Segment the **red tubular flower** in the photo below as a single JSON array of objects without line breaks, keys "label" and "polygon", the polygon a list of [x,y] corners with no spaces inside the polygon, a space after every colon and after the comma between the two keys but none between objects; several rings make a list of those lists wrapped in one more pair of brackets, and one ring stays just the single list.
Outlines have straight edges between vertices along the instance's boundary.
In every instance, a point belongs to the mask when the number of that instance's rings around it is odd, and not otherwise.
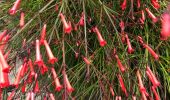
[{"label": "red tubular flower", "polygon": [[159,59],[159,55],[158,55],[152,50],[153,49],[148,46],[149,45],[143,44],[143,47],[147,49],[151,55],[156,59],[154,60],[158,60]]},{"label": "red tubular flower", "polygon": [[93,29],[94,33],[95,31],[98,37],[98,40],[100,44],[101,47],[102,45],[102,47],[106,45],[107,43],[103,38],[97,27],[94,27]]},{"label": "red tubular flower", "polygon": [[40,92],[38,82],[38,81],[37,79],[34,89],[35,94],[36,93]]},{"label": "red tubular flower", "polygon": [[48,62],[52,64],[53,64],[59,60],[55,57],[54,56],[46,40],[44,40],[44,44],[49,58]]},{"label": "red tubular flower", "polygon": [[158,81],[153,73],[149,67],[147,65],[146,69],[146,73],[148,76],[154,87],[156,87],[160,85],[160,82]]},{"label": "red tubular flower", "polygon": [[160,6],[157,0],[151,0],[151,2],[155,9],[159,9],[160,7]]},{"label": "red tubular flower", "polygon": [[115,94],[112,87],[112,86],[109,87],[111,88],[109,88],[112,95],[113,97]]},{"label": "red tubular flower", "polygon": [[0,88],[3,88],[8,87],[10,83],[9,84],[8,73],[4,72],[3,72],[2,68],[2,64],[0,62]]},{"label": "red tubular flower", "polygon": [[14,15],[19,7],[21,2],[21,0],[16,0],[13,6],[9,11],[10,16],[11,15]]},{"label": "red tubular flower", "polygon": [[117,61],[118,66],[122,73],[125,72],[125,69],[120,60],[118,56],[119,55],[115,55],[115,57]]},{"label": "red tubular flower", "polygon": [[39,86],[37,78],[38,77],[36,73],[35,76],[35,82],[34,93],[36,93],[40,92]]},{"label": "red tubular flower", "polygon": [[168,13],[164,13],[163,15],[162,13],[161,27],[162,27],[160,37],[161,35],[161,40],[167,40],[170,36],[170,14]]},{"label": "red tubular flower", "polygon": [[65,33],[68,33],[69,34],[72,30],[71,22],[67,23],[65,17],[62,13],[60,13],[61,21],[62,21]]},{"label": "red tubular flower", "polygon": [[2,40],[2,45],[1,43],[0,48],[4,54],[4,47],[5,47],[7,42],[9,41],[10,37],[10,35],[8,33]]},{"label": "red tubular flower", "polygon": [[18,86],[18,85],[20,81],[21,77],[21,73],[24,67],[22,64],[18,71],[14,84],[17,88]]},{"label": "red tubular flower", "polygon": [[147,8],[145,8],[145,9],[149,16],[152,20],[154,23],[158,21],[157,17]]},{"label": "red tubular flower", "polygon": [[36,63],[39,67],[43,65],[43,63],[40,52],[40,45],[39,40],[36,40],[36,58],[35,65]]},{"label": "red tubular flower", "polygon": [[160,100],[160,98],[156,91],[154,86],[152,86],[152,92],[153,92],[155,96],[155,100]]},{"label": "red tubular flower", "polygon": [[46,24],[44,24],[44,25],[41,32],[40,44],[44,44],[44,42],[46,34]]},{"label": "red tubular flower", "polygon": [[41,74],[43,75],[46,71],[47,73],[48,69],[46,65],[44,64],[43,63],[41,70]]},{"label": "red tubular flower", "polygon": [[23,83],[25,84],[23,84],[21,89],[22,93],[25,93],[26,89],[26,82]]},{"label": "red tubular flower", "polygon": [[148,95],[148,93],[147,93],[142,81],[141,76],[139,70],[137,71],[137,75],[138,81],[139,89],[142,95],[143,95],[144,92],[144,95]]},{"label": "red tubular flower", "polygon": [[0,43],[2,40],[5,36],[7,32],[7,30],[5,30],[1,33],[0,34]]},{"label": "red tubular flower", "polygon": [[24,20],[24,12],[21,12],[20,19],[20,26],[21,28],[25,25]]},{"label": "red tubular flower", "polygon": [[128,98],[128,94],[125,86],[122,78],[120,74],[118,74],[118,79],[122,90],[125,94]]},{"label": "red tubular flower", "polygon": [[126,41],[128,46],[128,53],[130,54],[134,52],[134,50],[131,45],[130,41],[127,34],[124,36],[126,37]]},{"label": "red tubular flower", "polygon": [[87,65],[90,65],[91,63],[86,57],[82,57],[84,61]]},{"label": "red tubular flower", "polygon": [[2,71],[8,73],[9,71],[10,66],[8,65],[5,59],[1,50],[0,51],[0,62],[2,65]]},{"label": "red tubular flower", "polygon": [[15,90],[14,89],[8,97],[7,100],[13,100],[13,98],[15,94]]},{"label": "red tubular flower", "polygon": [[143,9],[141,12],[142,16],[142,20],[145,21],[145,15]]},{"label": "red tubular flower", "polygon": [[28,63],[30,67],[30,73],[32,77],[33,75],[34,77],[35,73],[33,66],[32,61],[33,60],[29,59]]},{"label": "red tubular flower", "polygon": [[32,83],[33,74],[32,76],[31,73],[32,72],[30,72],[27,79],[27,83]]},{"label": "red tubular flower", "polygon": [[53,94],[51,93],[48,95],[50,96],[50,100],[55,100],[55,98]]},{"label": "red tubular flower", "polygon": [[140,8],[140,0],[137,0],[137,8]]},{"label": "red tubular flower", "polygon": [[55,90],[58,91],[59,91],[63,88],[61,84],[60,83],[59,79],[56,73],[54,68],[51,68],[51,70],[54,80],[56,86]]},{"label": "red tubular flower", "polygon": [[81,17],[78,24],[81,26],[84,26],[84,13],[82,13]]},{"label": "red tubular flower", "polygon": [[66,71],[63,71],[64,81],[64,83],[66,86],[67,91],[70,93],[74,91],[74,89],[71,85],[69,81],[66,73],[64,72]]},{"label": "red tubular flower", "polygon": [[24,63],[22,68],[20,76],[23,77],[27,70],[27,63]]},{"label": "red tubular flower", "polygon": [[127,0],[124,0],[121,6],[121,9],[124,10],[125,10],[127,5],[125,4],[127,4]]}]

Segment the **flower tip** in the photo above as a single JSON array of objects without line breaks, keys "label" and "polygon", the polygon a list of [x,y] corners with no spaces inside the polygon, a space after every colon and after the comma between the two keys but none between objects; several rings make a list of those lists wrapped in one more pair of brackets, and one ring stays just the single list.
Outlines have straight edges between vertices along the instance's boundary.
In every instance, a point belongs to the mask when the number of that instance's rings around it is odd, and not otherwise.
[{"label": "flower tip", "polygon": [[57,87],[56,88],[55,90],[59,92],[59,90],[60,92],[63,87],[61,85]]},{"label": "flower tip", "polygon": [[70,93],[74,91],[74,88],[69,88],[66,90]]},{"label": "flower tip", "polygon": [[128,49],[128,53],[131,54],[134,52],[134,49]]},{"label": "flower tip", "polygon": [[55,64],[53,63],[58,62],[58,59],[54,57],[54,58],[49,59],[48,62],[52,64]]},{"label": "flower tip", "polygon": [[9,73],[9,65],[7,68],[3,68],[3,72],[8,73]]},{"label": "flower tip", "polygon": [[159,60],[159,56],[157,55],[156,54],[154,58],[156,59],[154,60]]},{"label": "flower tip", "polygon": [[100,44],[100,46],[103,47],[108,43],[104,40],[105,41],[101,41]]},{"label": "flower tip", "polygon": [[158,20],[158,19],[157,17],[152,20],[155,24]]},{"label": "flower tip", "polygon": [[35,61],[35,64],[39,66],[39,67],[43,65],[43,61],[41,60],[39,61]]},{"label": "flower tip", "polygon": [[70,25],[68,27],[64,29],[66,31],[64,32],[70,34],[72,30],[71,22],[70,21],[68,25]]},{"label": "flower tip", "polygon": [[14,15],[16,12],[16,10],[10,9],[9,12],[10,15]]}]

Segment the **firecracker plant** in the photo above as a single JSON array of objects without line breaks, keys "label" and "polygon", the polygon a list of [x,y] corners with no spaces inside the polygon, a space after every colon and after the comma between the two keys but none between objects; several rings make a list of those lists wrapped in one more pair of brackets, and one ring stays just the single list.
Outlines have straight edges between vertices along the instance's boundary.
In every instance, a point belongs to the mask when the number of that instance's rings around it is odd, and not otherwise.
[{"label": "firecracker plant", "polygon": [[77,100],[97,100],[101,99],[108,100],[168,100],[170,93],[170,6],[168,0],[1,0],[0,3],[0,100]]}]

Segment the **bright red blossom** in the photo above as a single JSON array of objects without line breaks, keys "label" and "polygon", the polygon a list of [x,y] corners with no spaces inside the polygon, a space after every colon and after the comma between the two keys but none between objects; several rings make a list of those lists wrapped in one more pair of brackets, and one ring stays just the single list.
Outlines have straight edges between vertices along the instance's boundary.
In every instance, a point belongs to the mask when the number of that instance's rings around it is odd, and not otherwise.
[{"label": "bright red blossom", "polygon": [[51,70],[55,84],[56,86],[55,90],[58,91],[59,91],[63,88],[61,84],[60,83],[59,79],[56,73],[54,68],[51,68]]},{"label": "bright red blossom", "polygon": [[21,12],[20,19],[20,27],[22,28],[23,27],[25,23],[24,22],[24,12]]},{"label": "bright red blossom", "polygon": [[128,94],[125,86],[122,78],[120,74],[118,74],[118,79],[122,90],[125,94],[128,98]]},{"label": "bright red blossom", "polygon": [[158,55],[152,50],[153,49],[148,46],[149,45],[143,44],[143,47],[147,49],[151,55],[156,59],[154,60],[158,60],[159,59],[159,55]]},{"label": "bright red blossom", "polygon": [[49,58],[48,62],[52,64],[53,64],[59,60],[55,57],[54,56],[46,40],[44,40],[44,44]]},{"label": "bright red blossom", "polygon": [[46,24],[44,24],[44,25],[41,32],[40,44],[44,44],[44,42],[46,34]]},{"label": "bright red blossom", "polygon": [[153,73],[149,67],[147,65],[146,69],[146,73],[152,83],[154,87],[156,87],[160,85],[160,82],[158,81]]},{"label": "bright red blossom", "polygon": [[60,14],[61,20],[63,24],[64,30],[64,32],[69,34],[72,30],[71,22],[67,23],[65,17],[61,12]]},{"label": "bright red blossom", "polygon": [[84,26],[84,13],[82,13],[81,17],[78,24],[81,26]]},{"label": "bright red blossom", "polygon": [[107,43],[103,38],[97,27],[94,27],[93,30],[97,35],[99,43],[100,43],[100,46],[104,47]]},{"label": "bright red blossom", "polygon": [[22,93],[25,93],[26,91],[26,82],[23,83],[25,84],[23,84],[21,89]]},{"label": "bright red blossom", "polygon": [[128,46],[128,53],[130,54],[134,52],[134,50],[131,45],[130,41],[127,34],[124,36],[126,37],[126,41]]},{"label": "bright red blossom", "polygon": [[119,55],[115,55],[115,57],[117,61],[118,66],[121,71],[121,72],[125,72],[125,69],[120,60],[118,56]]},{"label": "bright red blossom", "polygon": [[22,68],[20,76],[23,77],[27,70],[27,63],[24,63],[23,66],[23,68]]},{"label": "bright red blossom", "polygon": [[137,72],[138,83],[140,92],[141,92],[141,94],[146,96],[147,95],[148,97],[148,93],[147,93],[142,81],[141,76],[139,70]]},{"label": "bright red blossom", "polygon": [[44,63],[41,68],[41,72],[42,76],[46,71],[47,73],[48,69],[46,65]]},{"label": "bright red blossom", "polygon": [[39,40],[36,40],[36,58],[35,65],[36,63],[39,67],[43,65],[43,63],[40,52],[40,45]]},{"label": "bright red blossom", "polygon": [[121,6],[121,9],[124,10],[126,9],[127,4],[127,0],[124,0]]},{"label": "bright red blossom", "polygon": [[160,6],[157,0],[151,0],[151,2],[154,7],[154,8],[159,9],[160,7]]},{"label": "bright red blossom", "polygon": [[145,20],[145,14],[143,10],[141,11],[142,19],[144,22]]},{"label": "bright red blossom", "polygon": [[2,68],[2,64],[0,62],[0,88],[3,88],[8,87],[10,83],[9,84],[8,73],[4,72],[3,72]]},{"label": "bright red blossom", "polygon": [[8,65],[6,60],[5,59],[3,54],[1,50],[0,51],[0,62],[2,65],[2,71],[8,73],[10,68],[10,66]]},{"label": "bright red blossom", "polygon": [[16,0],[14,3],[13,7],[9,10],[9,14],[12,15],[14,15],[18,9],[20,5],[21,1],[22,0]]},{"label": "bright red blossom", "polygon": [[145,9],[149,16],[152,20],[154,23],[158,21],[157,17],[147,8],[145,8]]},{"label": "bright red blossom", "polygon": [[162,27],[160,37],[161,35],[161,40],[167,40],[170,36],[170,14],[168,13],[164,13],[163,15],[162,13],[161,27]]},{"label": "bright red blossom", "polygon": [[64,71],[63,73],[64,79],[64,83],[66,86],[67,91],[70,93],[74,91],[74,89],[71,85],[69,81],[66,73]]},{"label": "bright red blossom", "polygon": [[137,0],[137,8],[140,8],[140,0]]},{"label": "bright red blossom", "polygon": [[157,92],[156,91],[154,86],[152,86],[152,92],[154,93],[155,99],[153,100],[161,100]]},{"label": "bright red blossom", "polygon": [[35,73],[33,66],[32,61],[33,60],[29,59],[28,63],[30,67],[30,73],[32,77],[33,75],[34,77]]},{"label": "bright red blossom", "polygon": [[38,81],[37,77],[39,76],[36,74],[35,75],[35,84],[34,89],[34,93],[36,93],[40,92]]}]

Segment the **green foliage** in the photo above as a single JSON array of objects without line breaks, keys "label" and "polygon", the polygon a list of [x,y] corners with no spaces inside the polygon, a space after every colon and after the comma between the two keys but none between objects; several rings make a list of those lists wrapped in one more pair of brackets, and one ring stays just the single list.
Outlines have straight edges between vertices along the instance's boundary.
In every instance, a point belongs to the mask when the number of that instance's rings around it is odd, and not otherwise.
[{"label": "green foliage", "polygon": [[[62,71],[65,66],[62,64],[66,64],[66,70],[69,80],[75,91],[68,95],[69,99],[73,98],[80,99],[91,99],[93,100],[102,98],[109,99],[114,98],[110,92],[109,87],[112,86],[116,96],[122,96],[122,99],[128,98],[128,100],[131,100],[132,95],[136,95],[137,99],[142,97],[141,96],[136,75],[136,70],[140,70],[143,83],[151,97],[155,98],[151,89],[152,85],[145,73],[147,63],[148,64],[157,78],[161,83],[161,86],[156,89],[161,99],[167,99],[170,94],[170,41],[160,41],[160,19],[157,23],[153,23],[151,19],[150,19],[145,12],[146,18],[145,22],[143,25],[137,20],[142,16],[139,12],[147,6],[159,18],[166,8],[168,3],[166,0],[159,0],[161,7],[158,11],[151,4],[150,0],[141,0],[141,8],[137,9],[135,0],[133,9],[131,9],[131,2],[128,0],[127,10],[122,11],[120,5],[124,0],[21,0],[21,5],[16,14],[12,16],[7,13],[12,6],[15,0],[11,1],[7,0],[5,1],[0,1],[0,31],[7,29],[9,34],[12,36],[5,51],[12,49],[8,61],[14,68],[11,70],[18,69],[15,65],[18,53],[22,51],[22,45],[23,39],[26,39],[26,44],[31,46],[31,43],[35,43],[35,40],[40,38],[42,26],[47,23],[47,30],[46,39],[49,43],[54,55],[58,58],[59,61],[53,65],[48,63],[48,58],[44,47],[41,47],[41,51],[43,59],[48,68],[54,67],[62,84],[64,84],[63,79]],[[42,76],[39,71],[41,70],[36,67],[36,71],[38,74],[40,93],[36,93],[37,100],[47,94],[51,92],[54,94],[57,99],[61,99],[66,90],[62,89],[61,92],[54,91],[55,85],[52,84],[53,80],[50,70]],[[125,23],[125,32],[128,36],[132,45],[135,50],[134,54],[128,54],[127,50],[128,48],[127,43],[122,43],[121,30],[119,24],[122,19]],[[21,93],[21,87],[28,76],[30,70],[29,69],[25,76],[21,81],[19,89],[13,89],[17,92],[14,98],[20,98],[21,94],[24,99],[27,93],[33,90],[35,84],[29,84],[27,87],[26,93]],[[142,36],[144,42],[148,44],[160,57],[157,62],[148,51],[142,47],[137,39],[137,35]],[[73,29],[71,34],[64,34],[63,25],[59,16],[61,12],[65,15],[67,21],[71,21]],[[96,35],[94,32],[88,32],[95,26],[97,26],[103,37],[107,42],[107,45],[103,47],[100,46]],[[116,74],[121,74],[122,77],[129,95],[127,98],[122,91]],[[119,69],[118,65],[113,53],[115,47],[116,48],[116,52],[123,65],[127,68],[123,74]],[[85,15],[85,25],[78,27],[77,32],[74,28],[81,17],[83,11]],[[22,10],[25,14],[25,26],[22,28],[19,27],[20,13]],[[34,62],[35,58],[35,49],[33,44],[31,51],[30,57]],[[86,65],[81,56],[87,57],[91,62],[90,66]],[[79,53],[79,57],[75,59],[75,52]],[[87,74],[88,66],[90,72],[89,77]],[[58,11],[55,10],[56,5],[58,5]],[[6,98],[7,95],[4,91],[3,94]],[[132,18],[132,12],[133,12],[135,19]],[[75,44],[79,42],[79,47]],[[87,21],[91,18],[92,22]],[[65,58],[62,57],[64,53]],[[12,71],[15,75],[17,73]]]}]

